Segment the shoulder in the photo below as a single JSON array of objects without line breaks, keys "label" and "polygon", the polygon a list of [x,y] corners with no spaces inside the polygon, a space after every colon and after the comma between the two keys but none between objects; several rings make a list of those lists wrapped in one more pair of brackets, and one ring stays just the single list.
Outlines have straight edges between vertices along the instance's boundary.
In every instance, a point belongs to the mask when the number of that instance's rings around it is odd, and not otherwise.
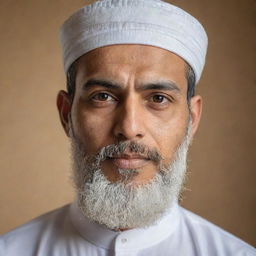
[{"label": "shoulder", "polygon": [[55,237],[59,231],[59,227],[63,227],[63,223],[65,223],[68,216],[69,205],[65,206],[40,216],[5,234],[0,237],[0,256],[5,255],[16,255],[15,253],[19,252],[21,256],[23,251],[27,253],[26,255],[34,255],[34,252],[39,244],[38,243],[42,244],[42,241],[46,239],[51,239],[51,237]]},{"label": "shoulder", "polygon": [[212,255],[245,255],[247,256],[256,255],[256,249],[251,246],[237,237],[217,226],[203,218],[181,207],[180,206],[180,211],[182,216],[183,224],[185,228],[190,234],[196,247],[200,250],[202,250],[206,253],[210,251],[212,252],[206,255],[214,254]]}]

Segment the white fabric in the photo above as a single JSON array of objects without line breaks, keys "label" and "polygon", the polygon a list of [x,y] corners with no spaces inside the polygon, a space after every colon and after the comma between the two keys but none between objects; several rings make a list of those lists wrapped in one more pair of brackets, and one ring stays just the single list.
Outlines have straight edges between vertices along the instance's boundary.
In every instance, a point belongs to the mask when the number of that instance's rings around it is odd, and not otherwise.
[{"label": "white fabric", "polygon": [[178,55],[188,62],[194,71],[196,76],[196,82],[199,81],[204,65],[208,41],[206,33],[200,22],[183,10],[168,3],[158,0],[101,0],[82,8],[76,12],[61,26],[60,37],[63,53],[64,68],[66,73],[72,63],[78,58],[84,54],[94,49],[104,46],[116,44],[139,44],[155,46],[168,50]]},{"label": "white fabric", "polygon": [[107,229],[84,218],[75,203],[70,207],[69,205],[44,215],[0,237],[0,256],[115,256],[203,256],[251,256],[256,255],[256,250],[252,247],[244,242],[207,221],[175,204],[165,217],[158,224],[145,229],[135,229],[122,232],[115,232]]}]

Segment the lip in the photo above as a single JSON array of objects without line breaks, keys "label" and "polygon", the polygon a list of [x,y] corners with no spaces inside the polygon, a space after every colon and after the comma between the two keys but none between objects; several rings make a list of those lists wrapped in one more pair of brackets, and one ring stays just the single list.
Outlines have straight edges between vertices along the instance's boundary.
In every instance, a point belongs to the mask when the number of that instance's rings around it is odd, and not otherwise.
[{"label": "lip", "polygon": [[113,164],[119,168],[124,169],[136,169],[141,168],[148,164],[149,160],[149,159],[139,155],[132,155],[125,154],[114,157],[110,159],[113,163]]}]

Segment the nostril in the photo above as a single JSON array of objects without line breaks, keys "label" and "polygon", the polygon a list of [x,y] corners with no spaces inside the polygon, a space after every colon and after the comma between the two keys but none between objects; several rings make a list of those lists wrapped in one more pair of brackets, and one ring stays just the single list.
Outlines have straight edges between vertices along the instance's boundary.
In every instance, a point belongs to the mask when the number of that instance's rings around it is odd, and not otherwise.
[{"label": "nostril", "polygon": [[127,140],[128,139],[124,134],[120,133],[118,133],[117,136],[118,140]]},{"label": "nostril", "polygon": [[[131,137],[127,135],[126,137],[123,133],[118,133],[117,136],[118,140],[129,140],[133,138],[129,138]],[[134,136],[136,138],[142,138],[143,136],[143,135],[139,133]]]}]

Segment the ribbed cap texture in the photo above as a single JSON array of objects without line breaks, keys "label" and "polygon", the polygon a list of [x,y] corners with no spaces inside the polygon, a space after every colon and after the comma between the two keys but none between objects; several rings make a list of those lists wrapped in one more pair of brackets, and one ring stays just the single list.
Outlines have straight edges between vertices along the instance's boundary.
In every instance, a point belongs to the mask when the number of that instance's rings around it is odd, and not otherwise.
[{"label": "ribbed cap texture", "polygon": [[64,67],[66,73],[70,66],[77,58],[94,49],[105,46],[119,44],[139,44],[155,46],[165,49],[174,53],[181,57],[191,66],[195,73],[196,77],[196,83],[199,81],[205,62],[208,41],[206,32],[198,20],[183,10],[175,6],[160,0],[101,0],[89,5],[81,8],[65,21],[60,30],[60,39],[62,47]]}]

